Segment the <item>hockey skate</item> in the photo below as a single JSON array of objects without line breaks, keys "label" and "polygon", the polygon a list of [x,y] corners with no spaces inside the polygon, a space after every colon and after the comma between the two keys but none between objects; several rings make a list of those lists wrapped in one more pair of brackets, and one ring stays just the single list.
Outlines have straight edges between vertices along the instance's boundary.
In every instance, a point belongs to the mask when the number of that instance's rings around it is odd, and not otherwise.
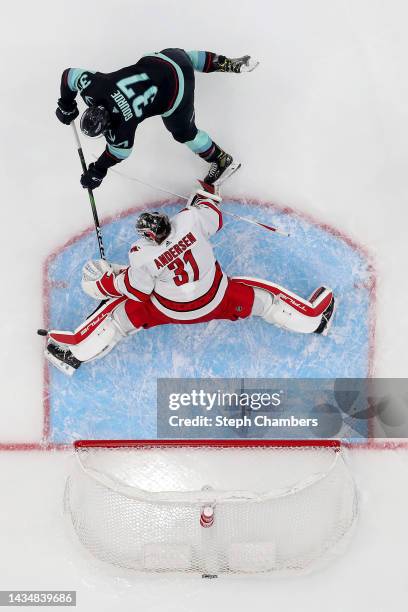
[{"label": "hockey skate", "polygon": [[259,64],[259,62],[255,60],[248,55],[246,55],[239,58],[228,58],[224,56],[218,56],[216,60],[217,62],[217,71],[222,72],[238,73],[249,72],[253,71]]},{"label": "hockey skate", "polygon": [[241,166],[241,164],[233,161],[232,156],[221,150],[215,161],[212,162],[208,173],[204,179],[204,183],[218,187],[234,174]]},{"label": "hockey skate", "polygon": [[53,365],[65,374],[69,376],[73,375],[75,371],[79,368],[82,362],[74,357],[74,356],[70,350],[50,341],[47,345],[44,352],[45,358]]},{"label": "hockey skate", "polygon": [[[320,334],[326,336],[328,333],[331,326],[333,317],[335,310],[335,300],[334,295],[329,305],[323,313],[321,322],[318,327],[313,333]],[[322,292],[327,289],[324,287],[320,287],[311,295],[310,302],[312,303],[320,296]]]}]

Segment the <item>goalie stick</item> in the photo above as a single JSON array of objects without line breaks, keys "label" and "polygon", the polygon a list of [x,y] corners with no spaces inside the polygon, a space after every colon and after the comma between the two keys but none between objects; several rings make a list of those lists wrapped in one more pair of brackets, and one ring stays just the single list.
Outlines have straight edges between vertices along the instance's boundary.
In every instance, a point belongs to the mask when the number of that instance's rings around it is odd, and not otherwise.
[{"label": "goalie stick", "polygon": [[[138,178],[139,177],[132,177],[115,169],[111,168],[110,171],[125,179],[137,182],[150,188],[179,198],[188,201],[190,197],[170,191],[169,189],[158,186]],[[230,216],[247,223],[252,224],[267,230],[286,237],[290,237],[290,233],[285,232],[271,225],[233,213],[223,210],[224,215]],[[242,165],[240,163],[229,175],[222,180],[223,176],[217,183],[217,187],[232,176]],[[202,181],[198,178],[198,182],[202,185]]]}]

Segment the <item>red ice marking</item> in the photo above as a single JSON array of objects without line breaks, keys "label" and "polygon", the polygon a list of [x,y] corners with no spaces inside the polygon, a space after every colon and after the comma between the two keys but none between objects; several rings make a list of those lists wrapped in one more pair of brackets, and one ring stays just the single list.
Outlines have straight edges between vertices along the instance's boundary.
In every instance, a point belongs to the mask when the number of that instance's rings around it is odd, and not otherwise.
[{"label": "red ice marking", "polygon": [[0,443],[0,451],[63,451],[72,450],[72,445],[63,443],[40,443],[29,443],[23,442],[19,443],[15,442],[9,443]]},{"label": "red ice marking", "polygon": [[[376,325],[376,272],[372,256],[368,249],[351,238],[346,233],[323,222],[317,220],[310,214],[298,211],[286,206],[278,205],[272,202],[249,198],[235,198],[228,196],[223,199],[242,205],[253,204],[265,208],[269,208],[275,211],[307,222],[341,240],[353,249],[363,255],[368,262],[368,271],[370,279],[369,289],[371,294],[369,318],[369,344],[367,377],[372,377],[374,373],[375,341]],[[38,450],[42,451],[71,449],[71,445],[50,443],[50,397],[49,364],[44,358],[43,381],[43,418],[42,441],[38,443],[0,443],[0,450]],[[43,301],[43,327],[49,329],[50,325],[49,315],[50,309],[50,284],[48,280],[49,267],[57,256],[67,248],[95,231],[94,225],[92,225],[73,236],[60,246],[55,248],[47,257],[43,265],[43,285],[42,289]],[[142,210],[156,208],[167,205],[185,205],[184,200],[175,198],[168,199],[142,204],[102,219],[102,226],[134,214]],[[348,448],[377,450],[408,449],[408,442],[399,442],[370,440],[365,443],[347,443]]]},{"label": "red ice marking", "polygon": [[[408,441],[394,441],[389,439],[383,440],[373,439],[366,442],[341,442],[344,447],[353,451],[358,450],[380,451],[399,450],[408,450]],[[13,442],[7,443],[0,443],[0,451],[72,451],[77,444],[55,443],[41,443]],[[154,444],[158,440],[144,440],[143,442]],[[266,440],[261,440],[258,445],[265,446]],[[313,442],[313,440],[309,440],[311,446],[316,446]],[[271,442],[283,442],[281,441],[268,441]],[[203,441],[208,445],[208,441]],[[183,446],[186,446],[183,440]]]}]

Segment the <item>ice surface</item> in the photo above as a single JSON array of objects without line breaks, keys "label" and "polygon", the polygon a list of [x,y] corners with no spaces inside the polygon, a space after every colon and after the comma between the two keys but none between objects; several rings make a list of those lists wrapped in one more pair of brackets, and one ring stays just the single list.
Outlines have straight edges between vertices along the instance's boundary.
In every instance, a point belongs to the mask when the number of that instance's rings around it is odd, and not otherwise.
[{"label": "ice surface", "polygon": [[[403,0],[384,2],[368,0],[285,0],[223,1],[214,9],[188,0],[147,0],[32,2],[7,3],[2,13],[0,100],[2,123],[1,177],[2,199],[0,258],[2,265],[1,339],[2,400],[0,414],[0,441],[40,441],[43,427],[43,340],[34,334],[43,321],[42,265],[49,253],[91,224],[88,200],[79,185],[79,165],[70,130],[59,125],[53,115],[61,70],[70,65],[109,71],[129,64],[146,51],[176,44],[190,49],[207,48],[233,56],[249,52],[261,59],[259,69],[248,75],[204,75],[197,77],[197,124],[244,164],[225,191],[231,201],[253,198],[292,207],[340,230],[373,253],[378,276],[374,372],[381,377],[406,376],[408,320],[406,313],[408,282],[406,263],[408,125],[407,6]],[[361,492],[361,518],[351,552],[321,574],[294,581],[257,580],[228,582],[148,580],[141,582],[129,575],[118,576],[89,564],[66,538],[63,527],[61,503],[68,458],[64,453],[0,453],[0,588],[77,588],[80,612],[142,609],[147,612],[233,609],[239,612],[254,608],[322,612],[404,610],[407,597],[406,564],[407,452],[355,451],[353,465]],[[193,177],[204,174],[205,165],[169,138],[158,119],[151,119],[138,130],[134,153],[122,170],[169,187],[178,194],[189,190]],[[95,194],[101,219],[135,206],[142,208],[162,195],[113,175]],[[287,276],[294,289],[307,292],[315,277],[294,277],[300,268],[282,257],[274,272]],[[101,143],[83,142],[87,159],[101,150]],[[179,353],[175,362],[180,371],[190,363]],[[249,227],[230,224],[226,231],[249,232]],[[118,359],[130,347],[124,343],[112,357]],[[60,435],[73,435],[73,419],[68,419],[66,431]],[[223,265],[234,267],[223,250]],[[156,332],[150,330],[147,351]],[[143,426],[152,427],[149,413]]]},{"label": "ice surface", "polygon": [[[51,407],[52,441],[68,442],[76,438],[99,438],[154,437],[156,433],[156,378],[181,378],[210,377],[229,378],[252,377],[363,377],[369,374],[373,328],[372,313],[375,297],[372,292],[375,278],[370,261],[364,253],[341,237],[305,219],[264,203],[227,200],[223,208],[283,228],[292,234],[288,239],[226,216],[224,229],[214,238],[216,256],[229,276],[252,276],[272,280],[307,298],[322,284],[332,287],[338,300],[338,306],[331,332],[328,337],[291,334],[255,318],[236,322],[216,321],[207,324],[156,327],[139,333],[126,340],[105,358],[82,366],[71,379],[50,366],[49,400]],[[83,293],[80,286],[81,270],[87,258],[97,257],[95,234],[90,232],[51,256],[46,272],[48,291],[45,299],[49,302],[49,325],[51,329],[75,329],[98,303]],[[102,226],[107,259],[119,263],[126,262],[129,246],[136,239],[134,227],[138,212],[132,211]],[[171,217],[181,206],[158,203],[152,207],[165,210]]]}]

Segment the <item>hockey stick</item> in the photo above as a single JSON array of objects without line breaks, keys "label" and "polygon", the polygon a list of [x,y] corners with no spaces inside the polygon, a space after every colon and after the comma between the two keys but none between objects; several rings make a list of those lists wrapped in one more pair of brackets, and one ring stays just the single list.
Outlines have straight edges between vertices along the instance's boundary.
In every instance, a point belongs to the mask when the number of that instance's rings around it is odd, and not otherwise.
[{"label": "hockey stick", "polygon": [[[106,259],[101,229],[97,211],[94,197],[92,189],[89,188],[87,189],[91,206],[95,227],[101,259],[105,260]],[[87,167],[84,156],[81,144],[77,130],[76,126],[75,121],[72,121],[71,124],[76,142],[78,154],[80,159],[83,172],[87,172]]]},{"label": "hockey stick", "polygon": [[[149,187],[167,194],[172,195],[185,200],[190,200],[187,196],[175,193],[167,189],[147,182],[136,177],[132,177],[117,170],[111,168],[110,171],[128,180],[130,180]],[[237,219],[257,226],[267,230],[278,234],[287,237],[291,234],[282,231],[277,228],[255,220],[245,217],[223,210],[223,214],[233,217]]]},{"label": "hockey stick", "polygon": [[235,218],[242,221],[258,226],[286,237],[290,237],[290,233],[284,232],[280,230],[273,226],[268,225],[252,219],[245,217],[223,210],[222,213]]}]

